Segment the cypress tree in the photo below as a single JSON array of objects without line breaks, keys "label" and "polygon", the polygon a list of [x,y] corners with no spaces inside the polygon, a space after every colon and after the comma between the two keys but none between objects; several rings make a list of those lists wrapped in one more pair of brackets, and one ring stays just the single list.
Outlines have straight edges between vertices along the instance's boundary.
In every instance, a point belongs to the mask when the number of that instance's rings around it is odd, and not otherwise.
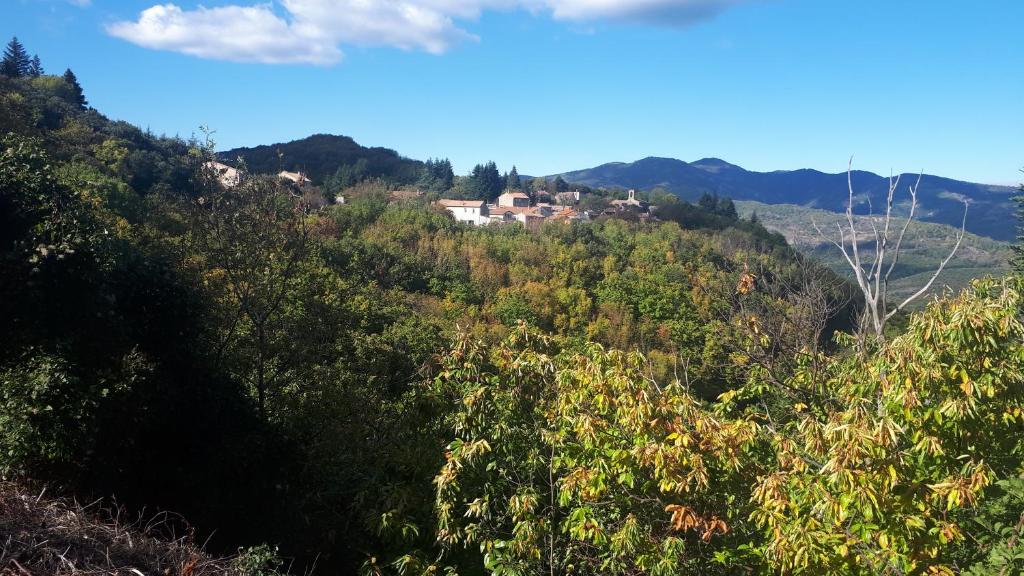
[{"label": "cypress tree", "polygon": [[31,62],[24,47],[16,37],[13,37],[5,49],[2,61],[0,61],[0,73],[10,77],[20,77],[28,75],[31,70]]},{"label": "cypress tree", "polygon": [[84,110],[88,104],[85,98],[82,88],[73,72],[69,68],[64,73],[63,77],[66,83],[68,83],[71,88],[73,101],[77,105]]}]

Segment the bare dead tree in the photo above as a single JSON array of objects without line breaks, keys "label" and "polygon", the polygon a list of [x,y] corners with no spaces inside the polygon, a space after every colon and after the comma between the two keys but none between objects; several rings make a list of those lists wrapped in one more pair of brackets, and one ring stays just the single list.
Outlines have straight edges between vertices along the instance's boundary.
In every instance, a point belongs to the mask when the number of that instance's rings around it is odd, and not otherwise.
[{"label": "bare dead tree", "polygon": [[[888,289],[890,278],[899,260],[904,238],[917,210],[917,194],[922,175],[918,176],[917,180],[909,189],[911,204],[906,220],[895,239],[891,238],[895,194],[899,186],[900,176],[890,176],[884,218],[880,232],[871,213],[868,218],[874,238],[874,254],[863,259],[853,215],[854,191],[852,181],[852,157],[848,166],[848,201],[845,213],[846,219],[846,229],[838,220],[836,224],[840,240],[825,235],[814,221],[813,225],[819,235],[837,247],[854,273],[857,285],[865,298],[865,315],[870,321],[876,337],[882,340],[886,323],[909,304],[927,292],[957,251],[964,237],[968,204],[964,202],[964,212],[961,227],[955,236],[956,241],[951,251],[939,264],[936,270],[922,287],[894,307],[890,307],[888,300]],[[896,243],[890,247],[892,239]]]}]

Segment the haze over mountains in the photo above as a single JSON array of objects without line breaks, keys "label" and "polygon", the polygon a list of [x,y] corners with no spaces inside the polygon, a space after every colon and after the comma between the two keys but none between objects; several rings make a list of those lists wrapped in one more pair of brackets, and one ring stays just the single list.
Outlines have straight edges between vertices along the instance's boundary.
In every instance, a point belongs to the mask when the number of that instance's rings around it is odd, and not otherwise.
[{"label": "haze over mountains", "polygon": [[[566,172],[559,175],[567,181],[597,187],[618,187],[645,190],[660,187],[687,200],[694,200],[704,193],[715,193],[738,200],[756,201],[768,204],[792,204],[832,211],[844,211],[847,200],[847,173],[829,174],[810,169],[766,172],[754,172],[716,158],[705,158],[691,163],[669,158],[649,157],[632,163],[614,162],[588,169]],[[967,230],[976,234],[1002,240],[1012,240],[1015,234],[1015,220],[1007,217],[1015,208],[1012,198],[1017,192],[1016,188],[965,182],[926,174],[922,177],[918,194],[918,215],[920,220],[959,226],[963,217],[963,202],[968,201]],[[853,183],[857,201],[854,212],[868,214],[872,205],[876,213],[883,210],[889,179],[867,171],[853,171]],[[909,207],[910,196],[906,188],[916,181],[918,174],[902,174],[897,198],[897,207],[905,212]]]}]

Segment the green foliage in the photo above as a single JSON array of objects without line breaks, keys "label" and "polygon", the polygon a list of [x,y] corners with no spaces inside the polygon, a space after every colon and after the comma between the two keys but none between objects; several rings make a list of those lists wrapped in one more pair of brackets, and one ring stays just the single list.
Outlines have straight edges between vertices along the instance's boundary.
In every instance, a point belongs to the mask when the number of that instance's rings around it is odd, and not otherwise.
[{"label": "green foliage", "polygon": [[476,165],[466,180],[463,194],[466,198],[487,200],[485,201],[492,202],[504,191],[506,182],[501,176],[494,161]]},{"label": "green foliage", "polygon": [[1010,264],[1017,273],[1024,271],[1024,240],[1024,183],[1019,188],[1020,194],[1016,195],[1013,199],[1016,204],[1017,230],[1016,242],[1012,248],[1013,254],[1010,260]]},{"label": "green foliage", "polygon": [[122,373],[106,375],[92,382],[83,382],[65,359],[31,350],[25,354],[25,359],[0,371],[0,476],[8,477],[77,467],[77,456],[93,448],[91,441],[95,433],[95,416],[109,394],[124,393],[143,368],[138,355],[125,358]]},{"label": "green foliage", "polygon": [[0,60],[0,74],[14,78],[28,76],[33,72],[32,61],[21,42],[14,36],[7,45],[4,52],[2,60]]},{"label": "green foliage", "polygon": [[417,184],[420,189],[433,192],[444,193],[451,189],[454,184],[454,174],[451,163],[448,159],[429,159],[424,163],[423,172]]},{"label": "green foliage", "polygon": [[241,159],[250,171],[260,174],[276,174],[283,170],[305,173],[314,183],[323,184],[332,176],[332,193],[368,178],[381,178],[396,184],[415,183],[420,176],[423,163],[401,157],[395,151],[385,148],[361,146],[349,137],[323,134],[317,134],[300,140],[284,143],[223,151],[218,155],[224,162],[233,163]]},{"label": "green foliage", "polygon": [[242,576],[278,576],[284,573],[281,569],[284,563],[278,554],[278,549],[265,544],[239,549],[237,557],[232,561],[232,568]]},{"label": "green foliage", "polygon": [[[3,475],[33,477],[78,494],[114,494],[131,509],[181,510],[216,550],[240,550],[237,570],[264,575],[309,569],[364,574],[730,574],[1007,573],[1019,571],[1024,360],[1019,281],[983,281],[908,318],[888,342],[873,349],[842,334],[855,307],[849,285],[752,221],[739,218],[731,201],[709,196],[700,207],[655,193],[660,221],[604,217],[592,222],[469,228],[421,202],[390,202],[396,184],[417,182],[428,191],[492,197],[510,184],[491,162],[456,180],[446,159],[422,164],[362,149],[338,164],[334,138],[311,140],[331,187],[345,187],[346,204],[320,208],[271,177],[251,176],[227,189],[202,168],[214,147],[160,138],[85,109],[74,79],[0,77],[0,123],[14,131],[0,139],[0,468]],[[597,206],[622,191],[590,190],[586,197]],[[251,156],[269,166],[282,158],[262,148]],[[568,188],[539,180],[532,190]]]},{"label": "green foliage", "polygon": [[987,500],[983,502],[968,529],[977,547],[967,547],[965,551],[973,557],[974,561],[963,573],[972,576],[990,576],[1021,573],[1024,569],[1024,478],[1016,477],[999,481],[995,483]]},{"label": "green foliage", "polygon": [[679,382],[662,388],[645,376],[642,357],[589,345],[563,347],[520,326],[501,346],[490,351],[463,337],[456,344],[434,385],[439,395],[454,396],[458,406],[449,423],[456,436],[447,446],[445,464],[436,478],[439,544],[452,552],[464,546],[480,546],[486,571],[496,574],[578,573],[631,574],[726,573],[712,562],[715,551],[740,543],[732,523],[743,521],[739,510],[727,510],[735,498],[726,479],[739,466],[757,427],[751,422],[722,423],[706,412]]}]

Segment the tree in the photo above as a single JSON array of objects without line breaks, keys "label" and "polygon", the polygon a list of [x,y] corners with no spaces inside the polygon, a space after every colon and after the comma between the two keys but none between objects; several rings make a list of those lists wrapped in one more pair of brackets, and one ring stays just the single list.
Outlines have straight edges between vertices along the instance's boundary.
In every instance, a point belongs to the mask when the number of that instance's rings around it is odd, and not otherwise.
[{"label": "tree", "polygon": [[283,375],[287,372],[275,351],[281,347],[280,327],[284,309],[299,280],[302,263],[309,250],[309,236],[301,206],[276,177],[252,177],[231,188],[221,186],[212,172],[201,173],[202,194],[192,206],[193,237],[208,266],[223,280],[226,295],[225,304],[228,328],[218,344],[218,356],[231,347],[241,351],[235,372],[251,389],[261,415],[267,417],[268,403]]},{"label": "tree", "polygon": [[416,184],[421,188],[438,192],[446,192],[452,188],[454,181],[454,175],[450,161],[447,159],[428,159],[424,164],[420,177]]},{"label": "tree", "polygon": [[734,203],[732,199],[727,197],[722,197],[717,204],[717,213],[722,216],[730,220],[734,220],[738,219],[738,214]]},{"label": "tree", "polygon": [[1019,187],[1020,194],[1014,197],[1014,200],[1017,204],[1016,214],[1018,222],[1016,242],[1013,248],[1013,256],[1011,260],[1014,269],[1019,273],[1024,273],[1024,182]]},{"label": "tree", "polygon": [[64,80],[71,88],[73,102],[78,105],[80,109],[84,110],[88,104],[81,86],[72,70],[70,68],[65,71],[63,76]]},{"label": "tree", "polygon": [[569,184],[560,176],[556,176],[553,185],[555,194],[569,191]]},{"label": "tree", "polygon": [[697,204],[699,207],[710,213],[715,213],[718,207],[719,201],[718,195],[705,192],[699,197]]},{"label": "tree", "polygon": [[470,176],[469,189],[474,198],[480,198],[491,202],[501,194],[505,186],[505,182],[502,178],[494,161],[492,161],[485,164],[479,164],[475,166]]},{"label": "tree", "polygon": [[462,335],[445,361],[434,390],[455,408],[448,421],[456,435],[447,446],[445,463],[435,479],[438,542],[447,554],[478,547],[483,551],[483,567],[491,574],[590,574],[635,575],[714,574],[714,551],[731,549],[751,535],[737,527],[745,518],[739,507],[729,508],[731,481],[758,427],[751,421],[718,419],[693,398],[679,381],[661,387],[646,376],[641,355],[606,349],[594,344],[561,349],[556,342],[519,325],[501,345],[491,349]]},{"label": "tree", "polygon": [[[977,539],[979,507],[997,492],[998,483],[1020,477],[1024,392],[1024,328],[1020,316],[1021,296],[1019,279],[979,281],[956,297],[939,299],[924,312],[912,315],[908,331],[898,339],[882,343],[876,352],[829,359],[826,371],[818,377],[799,369],[789,384],[812,394],[808,404],[795,405],[783,421],[760,417],[774,447],[777,468],[756,478],[751,501],[756,507],[749,518],[763,529],[767,540],[762,550],[779,574],[958,574],[965,558],[985,554]],[[1020,504],[1007,518],[1020,522]],[[737,396],[753,400],[753,388]],[[990,574],[1020,573],[1014,569]]]},{"label": "tree", "polygon": [[24,47],[16,37],[13,37],[11,41],[7,44],[2,61],[0,61],[0,73],[10,77],[22,77],[30,74],[32,63]]},{"label": "tree", "polygon": [[38,55],[34,55],[30,63],[29,76],[34,77],[39,77],[43,75],[44,71],[42,66],[41,61]]},{"label": "tree", "polygon": [[511,190],[518,190],[522,188],[519,175],[515,166],[513,165],[512,169],[508,174],[506,178],[506,189]]},{"label": "tree", "polygon": [[[838,248],[854,273],[857,285],[864,296],[865,304],[865,315],[878,340],[883,338],[886,323],[909,304],[927,292],[959,248],[965,233],[967,206],[965,201],[962,225],[956,236],[956,241],[951,251],[940,263],[925,285],[894,307],[890,307],[888,300],[888,285],[890,277],[898,263],[904,237],[915,215],[917,204],[917,192],[922,176],[918,176],[916,183],[909,187],[911,202],[910,210],[897,237],[892,238],[894,219],[893,212],[895,193],[899,186],[900,176],[890,177],[885,209],[880,231],[873,215],[869,214],[867,219],[873,231],[869,237],[874,242],[874,253],[869,261],[862,258],[859,235],[853,215],[854,191],[852,181],[852,158],[848,167],[848,198],[845,229],[837,220],[836,224],[839,234],[839,240],[824,235],[816,222],[814,226],[820,235]],[[890,250],[890,243],[893,239],[895,243]],[[851,246],[847,250],[847,240]]]}]

